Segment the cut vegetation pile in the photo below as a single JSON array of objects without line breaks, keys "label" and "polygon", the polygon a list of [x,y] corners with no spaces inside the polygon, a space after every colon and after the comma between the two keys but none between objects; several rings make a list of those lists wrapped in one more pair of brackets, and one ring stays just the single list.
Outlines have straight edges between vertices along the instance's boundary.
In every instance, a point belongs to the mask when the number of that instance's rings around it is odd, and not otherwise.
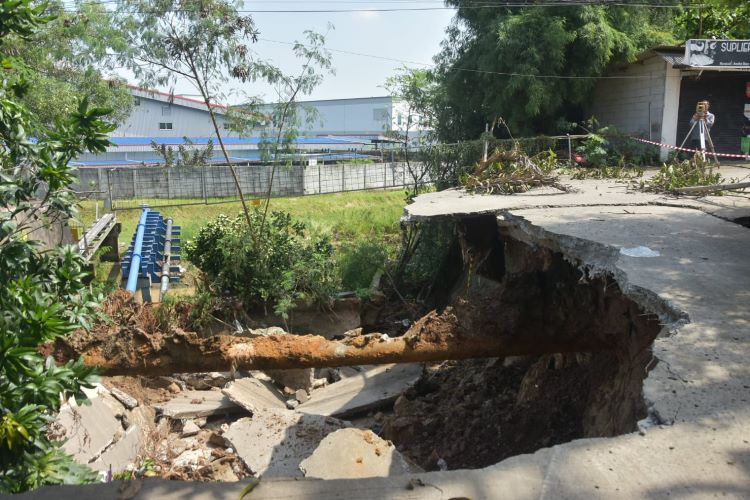
[{"label": "cut vegetation pile", "polygon": [[534,188],[549,186],[564,191],[569,191],[568,187],[558,182],[558,177],[551,173],[556,166],[554,154],[547,152],[530,157],[515,147],[511,150],[497,150],[485,161],[480,163],[472,174],[465,176],[462,180],[463,186],[472,193],[485,194],[505,194],[522,193]]}]

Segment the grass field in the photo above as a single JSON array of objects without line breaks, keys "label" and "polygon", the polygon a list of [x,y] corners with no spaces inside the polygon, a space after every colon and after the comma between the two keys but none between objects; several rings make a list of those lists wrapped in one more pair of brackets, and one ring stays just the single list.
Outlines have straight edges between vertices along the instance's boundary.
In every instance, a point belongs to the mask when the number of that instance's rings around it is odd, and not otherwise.
[{"label": "grass field", "polygon": [[[336,245],[345,245],[350,242],[365,239],[382,242],[389,246],[397,243],[399,231],[399,219],[403,212],[405,192],[401,190],[391,191],[368,191],[286,198],[271,199],[270,211],[288,211],[294,218],[305,223],[311,234],[319,235],[326,234],[330,236]],[[162,215],[172,217],[175,225],[180,225],[182,229],[181,240],[185,242],[193,238],[204,224],[222,214],[233,216],[241,213],[241,204],[237,202],[205,205],[199,200],[178,200],[185,203],[194,202],[199,204],[158,208]],[[120,242],[121,247],[127,246],[135,230],[140,214],[140,209],[116,210],[117,219],[122,223]],[[95,220],[95,202],[91,200],[81,202],[79,207],[81,220],[88,228]],[[99,208],[101,214],[103,209],[101,200]]]}]

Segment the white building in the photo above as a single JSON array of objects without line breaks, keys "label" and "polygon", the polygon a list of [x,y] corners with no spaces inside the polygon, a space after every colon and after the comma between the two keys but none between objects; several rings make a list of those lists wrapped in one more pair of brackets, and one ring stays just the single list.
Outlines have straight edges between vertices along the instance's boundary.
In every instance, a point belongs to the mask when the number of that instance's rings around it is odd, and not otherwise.
[{"label": "white building", "polygon": [[[216,135],[210,117],[202,100],[173,95],[159,91],[143,89],[131,86],[131,92],[134,98],[134,105],[130,115],[118,127],[112,134],[113,137],[212,137]],[[222,105],[214,105],[217,121],[220,127],[225,128],[226,120],[226,107]]]},{"label": "white building", "polygon": [[[391,96],[301,101],[298,104],[300,108],[298,128],[304,136],[346,136],[364,139],[377,140],[393,136],[394,132],[402,134],[406,131],[409,116],[408,104]],[[409,138],[417,137],[426,130],[420,124],[420,116],[412,114],[409,126]],[[258,107],[261,113],[272,114],[274,104],[265,104]]]},{"label": "white building", "polygon": [[[294,124],[302,136],[311,137],[343,136],[369,140],[385,139],[397,133],[404,134],[409,118],[407,104],[391,96],[303,101],[299,102],[299,123]],[[202,100],[131,86],[131,92],[135,100],[132,112],[112,134],[113,137],[214,137],[215,133],[210,117]],[[218,124],[229,135],[226,106],[216,104],[214,108]],[[409,130],[410,138],[418,137],[424,130],[417,115],[412,115]],[[275,104],[261,104],[257,109],[260,113],[272,115]],[[263,129],[258,129],[251,135],[260,135]]]}]

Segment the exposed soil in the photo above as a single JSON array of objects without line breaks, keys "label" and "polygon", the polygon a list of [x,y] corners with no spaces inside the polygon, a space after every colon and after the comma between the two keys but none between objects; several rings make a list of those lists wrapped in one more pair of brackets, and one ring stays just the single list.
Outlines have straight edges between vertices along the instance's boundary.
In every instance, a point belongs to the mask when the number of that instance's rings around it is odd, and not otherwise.
[{"label": "exposed soil", "polygon": [[452,331],[471,331],[484,335],[502,335],[509,329],[518,343],[535,342],[541,353],[545,344],[580,346],[585,339],[591,349],[561,353],[483,360],[446,362],[426,375],[395,402],[393,415],[386,419],[382,436],[393,441],[401,452],[426,470],[486,467],[508,457],[584,437],[604,437],[634,431],[637,420],[647,415],[641,392],[643,380],[653,363],[650,344],[662,328],[657,318],[623,295],[611,276],[588,277],[583,267],[543,248],[536,248],[501,236],[493,219],[489,225],[486,218],[465,222],[458,232],[461,240],[463,275],[454,283],[451,302],[442,315],[454,310],[457,318]]}]

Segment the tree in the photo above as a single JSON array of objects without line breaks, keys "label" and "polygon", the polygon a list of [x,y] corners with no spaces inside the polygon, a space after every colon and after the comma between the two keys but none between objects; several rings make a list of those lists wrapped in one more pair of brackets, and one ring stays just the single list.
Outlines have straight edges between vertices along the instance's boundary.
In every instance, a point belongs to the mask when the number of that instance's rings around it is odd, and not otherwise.
[{"label": "tree", "polygon": [[750,3],[743,0],[702,0],[693,8],[687,8],[677,17],[678,33],[681,39],[700,38],[741,39],[750,37]]},{"label": "tree", "polygon": [[[90,106],[87,99],[81,100],[74,111],[58,120],[54,127],[45,127],[22,102],[30,85],[22,79],[28,69],[20,59],[3,57],[0,66],[0,224],[0,398],[0,492],[17,492],[47,484],[91,482],[97,476],[86,467],[77,464],[47,437],[47,425],[59,408],[61,398],[83,398],[82,387],[91,386],[94,374],[80,359],[58,366],[51,357],[45,359],[38,348],[40,344],[53,341],[77,329],[90,327],[100,297],[82,283],[85,276],[82,258],[73,246],[45,250],[34,237],[51,221],[70,218],[75,214],[75,194],[68,188],[74,179],[69,161],[84,152],[103,152],[109,143],[107,136],[115,127],[101,120],[110,110]],[[46,14],[46,5],[26,0],[0,0],[0,38],[30,41],[44,23],[53,22]],[[35,130],[35,141],[26,134],[29,130]]]},{"label": "tree", "polygon": [[[391,130],[391,135],[403,144],[405,159],[413,183],[411,196],[417,196],[426,172],[425,168],[413,168],[410,159],[409,148],[415,145],[423,145],[427,143],[433,126],[435,110],[434,105],[434,86],[431,80],[431,74],[428,70],[420,69],[411,69],[404,67],[394,76],[386,79],[385,88],[389,94],[405,103],[407,107],[406,121],[402,129]],[[415,126],[419,127],[417,138],[410,135]]]},{"label": "tree", "polygon": [[231,76],[245,82],[264,77],[274,78],[279,70],[261,61],[255,60],[247,44],[256,42],[258,33],[252,16],[240,16],[233,2],[222,0],[122,0],[116,10],[115,24],[127,41],[127,49],[120,54],[118,60],[131,69],[144,85],[149,87],[173,84],[182,78],[192,84],[199,93],[209,113],[219,146],[232,175],[248,225],[252,222],[235,168],[226,149],[214,111],[220,97],[220,86]]},{"label": "tree", "polygon": [[214,146],[213,140],[209,139],[205,147],[195,147],[189,150],[188,148],[195,145],[193,141],[187,137],[183,137],[184,144],[178,145],[177,153],[171,146],[163,144],[158,144],[152,140],[150,144],[153,151],[163,159],[165,168],[199,167],[204,166],[211,160]]},{"label": "tree", "polygon": [[595,77],[601,76],[612,63],[632,61],[639,52],[651,46],[674,42],[671,10],[607,5],[462,8],[475,6],[471,0],[449,0],[449,4],[456,6],[458,11],[436,58],[436,77],[439,87],[436,93],[437,133],[442,140],[476,139],[497,116],[502,117],[516,135],[561,131],[569,121],[581,121],[583,107],[595,83]]},{"label": "tree", "polygon": [[128,88],[120,78],[113,76],[114,67],[107,53],[121,50],[123,41],[112,27],[110,12],[101,3],[79,3],[72,12],[66,11],[63,2],[55,0],[45,6],[43,14],[51,16],[50,21],[40,26],[27,38],[12,33],[0,40],[0,53],[23,62],[23,66],[13,75],[6,76],[19,81],[33,82],[20,100],[36,117],[36,122],[43,127],[52,125],[57,119],[76,111],[79,95],[88,95],[91,105],[112,108],[111,121],[118,122],[125,118],[132,108],[133,100]]}]

